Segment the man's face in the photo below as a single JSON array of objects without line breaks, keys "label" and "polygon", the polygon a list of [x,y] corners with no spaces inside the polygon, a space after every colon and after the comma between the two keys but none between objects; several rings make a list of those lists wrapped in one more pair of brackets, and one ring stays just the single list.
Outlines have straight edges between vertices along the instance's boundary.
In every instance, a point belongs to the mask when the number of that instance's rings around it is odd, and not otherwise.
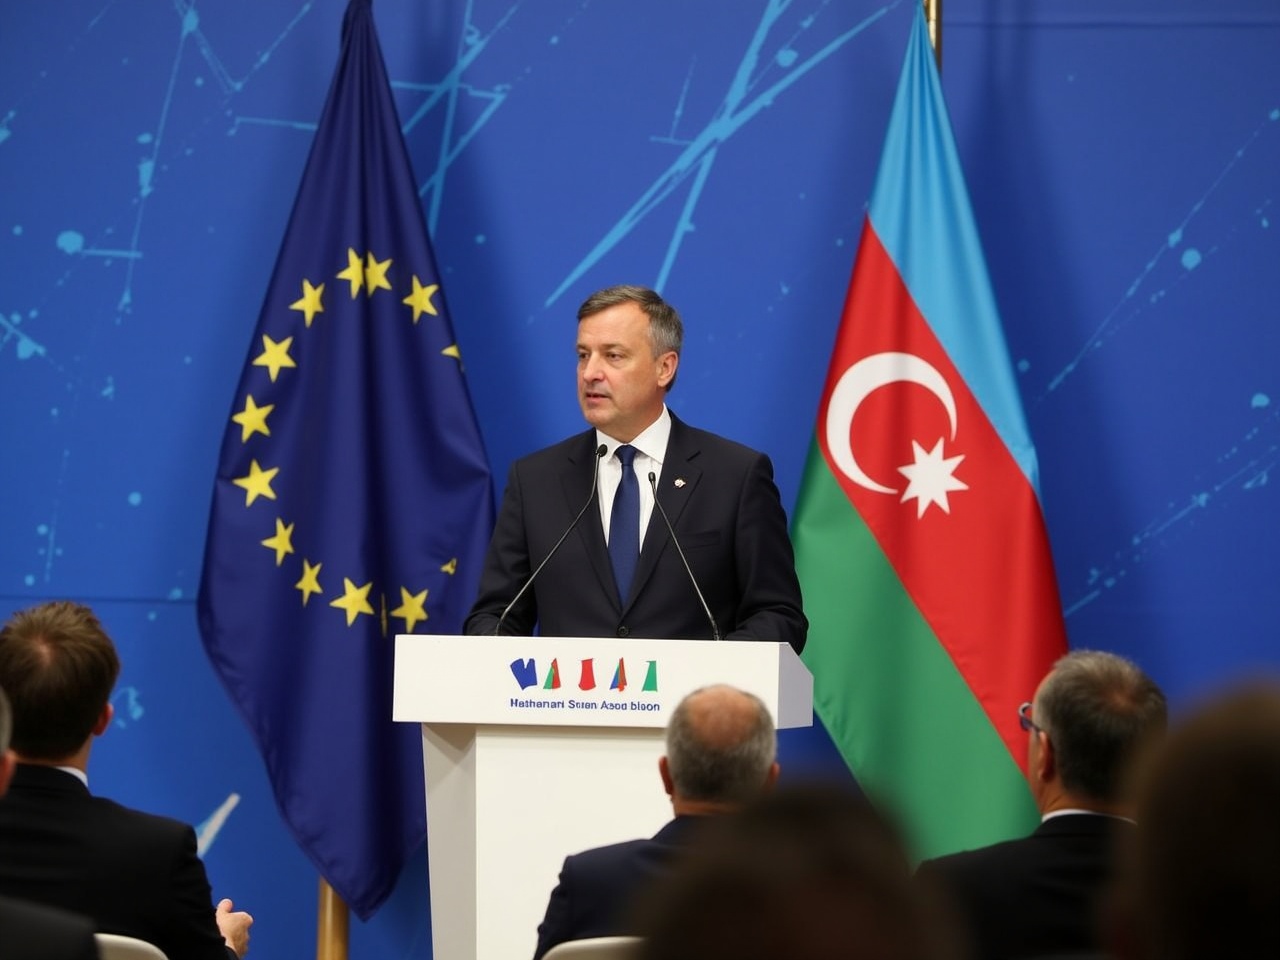
[{"label": "man's face", "polygon": [[678,358],[673,350],[655,358],[649,332],[649,319],[638,304],[626,303],[607,308],[580,321],[577,340],[579,398],[585,419],[594,427],[622,442],[629,442],[656,420],[662,409],[666,386],[675,375]]}]

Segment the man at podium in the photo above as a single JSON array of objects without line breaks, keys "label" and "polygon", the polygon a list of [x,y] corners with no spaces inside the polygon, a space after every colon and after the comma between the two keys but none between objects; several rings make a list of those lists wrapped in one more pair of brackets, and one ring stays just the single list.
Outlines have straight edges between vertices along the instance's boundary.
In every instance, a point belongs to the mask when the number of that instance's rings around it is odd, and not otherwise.
[{"label": "man at podium", "polygon": [[786,519],[768,456],[684,423],[663,402],[676,377],[684,331],[678,312],[652,290],[623,284],[594,293],[578,310],[577,379],[579,401],[589,430],[518,460],[511,468],[475,604],[464,626],[466,634],[570,636],[787,641],[799,653],[808,632]]}]

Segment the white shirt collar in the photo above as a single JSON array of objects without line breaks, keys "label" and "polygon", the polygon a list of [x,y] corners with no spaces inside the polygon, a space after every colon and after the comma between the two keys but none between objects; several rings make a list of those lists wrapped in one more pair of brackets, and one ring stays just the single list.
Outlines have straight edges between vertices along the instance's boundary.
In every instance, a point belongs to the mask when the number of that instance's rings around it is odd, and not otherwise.
[{"label": "white shirt collar", "polygon": [[79,768],[70,766],[58,766],[55,768],[73,776],[80,780],[87,789],[88,785],[87,773]]},{"label": "white shirt collar", "polygon": [[1064,808],[1053,811],[1042,816],[1042,823],[1061,816],[1074,815],[1107,816],[1116,819],[1123,820],[1130,823],[1136,822],[1128,817],[1080,808]]},{"label": "white shirt collar", "polygon": [[[657,466],[661,467],[671,432],[671,417],[668,409],[664,404],[658,418],[629,443]],[[596,433],[597,445],[602,443],[607,447],[605,459],[610,459],[621,442],[597,429]]]}]

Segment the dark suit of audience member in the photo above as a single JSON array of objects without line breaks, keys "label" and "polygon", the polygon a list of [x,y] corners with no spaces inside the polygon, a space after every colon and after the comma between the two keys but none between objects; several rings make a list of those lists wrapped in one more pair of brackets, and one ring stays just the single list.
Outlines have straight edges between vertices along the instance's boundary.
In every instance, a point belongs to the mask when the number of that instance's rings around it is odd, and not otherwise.
[{"label": "dark suit of audience member", "polygon": [[[0,896],[0,960],[91,960],[97,956],[93,924],[87,917],[61,911],[42,905]],[[15,753],[10,749],[12,729],[12,713],[7,695],[0,686],[0,799],[5,796],[17,766]],[[0,802],[0,812],[5,808]],[[0,854],[0,866],[4,860]]]},{"label": "dark suit of audience member", "polygon": [[639,897],[668,874],[712,818],[735,810],[743,803],[770,788],[777,778],[776,731],[767,709],[756,697],[731,687],[721,685],[702,688],[686,696],[673,712],[666,731],[666,755],[659,761],[659,773],[676,816],[653,837],[604,846],[567,857],[539,928],[535,960],[559,943],[580,938],[634,934],[633,906]]},{"label": "dark suit of audience member", "polygon": [[63,600],[18,612],[0,630],[0,683],[12,704],[12,752],[17,760],[9,793],[0,803],[0,893],[89,916],[98,930],[151,941],[172,960],[236,960],[247,952],[251,917],[224,899],[215,908],[192,828],[175,820],[143,813],[91,794],[85,782],[92,743],[109,727],[114,712],[109,699],[121,667],[115,649],[92,610]]},{"label": "dark suit of audience member", "polygon": [[93,925],[87,918],[47,907],[18,900],[0,897],[0,957],[4,960],[97,960],[99,955],[94,937]]},{"label": "dark suit of audience member", "polygon": [[1140,751],[1164,730],[1167,718],[1166,700],[1156,684],[1133,663],[1108,653],[1076,650],[1059,660],[1019,716],[1029,735],[1027,777],[1043,821],[1031,836],[924,862],[916,873],[920,883],[934,885],[951,898],[971,938],[975,960],[1010,960],[1100,950],[1103,941],[1101,921],[1102,902],[1115,868],[1114,845],[1132,826],[1125,786]]},{"label": "dark suit of audience member", "polygon": [[921,878],[934,877],[952,893],[980,948],[974,960],[999,957],[1026,958],[1070,950],[1085,950],[1100,943],[1098,923],[1102,897],[1114,871],[1116,840],[1133,829],[1132,823],[1120,818],[1081,812],[1049,817],[1029,836],[929,861],[920,866]]},{"label": "dark suit of audience member", "polygon": [[195,833],[187,824],[127,808],[107,799],[93,796],[75,775],[52,767],[19,763],[7,797],[0,804],[0,892],[92,916],[101,931],[136,937],[154,943],[172,960],[188,957],[228,960],[227,948],[215,922],[209,881],[197,854]]},{"label": "dark suit of audience member", "polygon": [[[785,514],[767,456],[719,436],[686,425],[667,411],[664,399],[676,376],[683,331],[678,313],[650,289],[622,286],[597,292],[583,304],[578,313],[578,393],[584,416],[594,429],[520,459],[511,469],[474,605],[463,630],[474,635],[541,633],[546,636],[600,636],[709,639],[714,635],[699,590],[720,633],[730,639],[787,642],[800,652],[808,632]],[[616,546],[612,515],[622,477],[634,478],[638,505],[629,534],[634,571],[619,585],[610,548]],[[696,590],[662,517],[664,509],[698,585]],[[527,591],[516,600],[532,572],[556,550]],[[636,452],[634,464],[623,467],[618,448]]]},{"label": "dark suit of audience member", "polygon": [[547,941],[547,947],[568,940],[616,935],[631,928],[624,908],[633,902],[637,894],[669,871],[673,861],[696,835],[703,818],[692,816],[678,816],[651,838],[627,841],[582,852],[566,857],[539,931],[539,957],[543,951],[542,940]]}]

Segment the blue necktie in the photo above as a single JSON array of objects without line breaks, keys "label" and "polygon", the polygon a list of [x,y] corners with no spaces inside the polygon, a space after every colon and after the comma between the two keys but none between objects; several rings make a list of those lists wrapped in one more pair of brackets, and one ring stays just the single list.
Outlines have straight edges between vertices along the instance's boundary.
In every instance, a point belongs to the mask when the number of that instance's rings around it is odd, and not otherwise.
[{"label": "blue necktie", "polygon": [[610,525],[609,551],[620,602],[625,604],[638,561],[639,549],[640,499],[638,483],[633,466],[637,449],[629,445],[621,445],[614,451],[621,463],[622,471],[621,479],[613,501]]}]

